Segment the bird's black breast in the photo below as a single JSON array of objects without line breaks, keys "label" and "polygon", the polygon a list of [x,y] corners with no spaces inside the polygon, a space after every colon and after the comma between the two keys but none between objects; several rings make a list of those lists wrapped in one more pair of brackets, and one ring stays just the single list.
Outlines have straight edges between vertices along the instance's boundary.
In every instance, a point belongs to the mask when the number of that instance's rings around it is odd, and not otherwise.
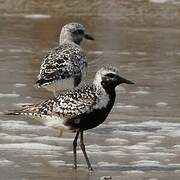
[{"label": "bird's black breast", "polygon": [[106,118],[111,110],[114,104],[115,98],[115,91],[114,93],[110,95],[110,100],[107,105],[108,106],[99,109],[95,109],[88,113],[84,113],[80,115],[79,116],[68,120],[65,124],[66,125],[70,127],[70,129],[74,130],[79,129],[84,130],[91,129],[98,126],[99,125],[104,122]]}]

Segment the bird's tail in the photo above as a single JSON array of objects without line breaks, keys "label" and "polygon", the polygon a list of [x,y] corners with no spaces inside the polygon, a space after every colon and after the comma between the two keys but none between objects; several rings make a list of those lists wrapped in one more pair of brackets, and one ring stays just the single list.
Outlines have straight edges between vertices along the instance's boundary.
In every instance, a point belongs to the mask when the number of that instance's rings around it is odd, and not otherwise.
[{"label": "bird's tail", "polygon": [[19,110],[9,110],[6,112],[4,112],[4,115],[21,115],[23,113]]},{"label": "bird's tail", "polygon": [[36,112],[37,108],[38,107],[31,105],[27,105],[23,106],[23,108],[16,110],[8,110],[8,111],[3,114],[5,115],[32,115],[35,110]]}]

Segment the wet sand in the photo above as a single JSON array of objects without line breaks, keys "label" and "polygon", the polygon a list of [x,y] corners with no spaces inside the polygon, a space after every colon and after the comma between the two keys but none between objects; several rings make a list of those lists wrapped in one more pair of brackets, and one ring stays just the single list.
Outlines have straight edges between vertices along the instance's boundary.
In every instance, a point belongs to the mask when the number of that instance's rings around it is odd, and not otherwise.
[{"label": "wet sand", "polygon": [[[98,180],[103,176],[112,176],[112,180],[127,180],[131,179],[138,180],[144,179],[151,180],[180,180],[180,123],[179,119],[180,113],[179,108],[180,96],[179,73],[180,63],[180,30],[177,21],[173,22],[166,18],[159,24],[151,21],[150,14],[154,17],[153,11],[150,11],[146,21],[133,21],[129,23],[128,16],[119,15],[120,19],[115,16],[111,18],[103,16],[81,16],[74,14],[70,16],[58,16],[54,14],[45,14],[41,16],[25,14],[9,15],[1,14],[0,19],[0,37],[1,41],[0,46],[0,112],[17,108],[23,104],[36,102],[51,96],[49,92],[42,89],[37,89],[32,85],[35,83],[42,57],[47,53],[49,49],[58,45],[59,32],[63,24],[74,21],[82,22],[91,34],[95,37],[96,41],[92,42],[85,41],[82,45],[87,54],[89,65],[87,81],[92,81],[95,73],[103,64],[112,64],[117,66],[123,76],[135,82],[135,86],[123,86],[117,88],[117,98],[113,109],[105,122],[100,126],[85,133],[86,147],[95,171],[91,174],[88,173],[84,158],[79,148],[78,155],[79,168],[76,172],[72,167],[73,158],[72,149],[72,142],[75,134],[65,133],[62,137],[56,132],[27,117],[8,117],[0,115],[0,180],[54,180],[58,179],[69,180]],[[153,5],[156,12],[156,8],[164,6],[164,4]],[[131,7],[126,7],[130,15]]]}]

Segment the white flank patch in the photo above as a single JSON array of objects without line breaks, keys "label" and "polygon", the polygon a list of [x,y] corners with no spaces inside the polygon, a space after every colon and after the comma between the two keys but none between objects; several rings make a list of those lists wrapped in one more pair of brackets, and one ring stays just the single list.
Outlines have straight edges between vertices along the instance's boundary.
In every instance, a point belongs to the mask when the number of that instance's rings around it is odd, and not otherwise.
[{"label": "white flank patch", "polygon": [[55,92],[56,91],[71,89],[74,87],[74,79],[72,78],[68,78],[70,79],[62,80],[58,80],[53,82],[48,85],[41,86],[44,88],[48,90],[49,91]]},{"label": "white flank patch", "polygon": [[63,131],[67,131],[69,130],[68,126],[66,126],[63,124],[64,120],[65,119],[55,116],[49,117],[51,116],[46,116],[43,118],[39,118],[38,120],[42,123],[49,127],[54,129]]}]

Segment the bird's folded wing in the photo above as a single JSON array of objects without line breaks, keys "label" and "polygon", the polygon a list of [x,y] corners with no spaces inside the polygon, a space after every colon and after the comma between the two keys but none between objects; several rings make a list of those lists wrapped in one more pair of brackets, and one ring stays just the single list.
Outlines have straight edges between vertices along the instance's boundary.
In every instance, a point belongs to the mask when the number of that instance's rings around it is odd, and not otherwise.
[{"label": "bird's folded wing", "polygon": [[41,65],[40,72],[40,73],[38,76],[38,80],[36,83],[41,86],[43,84],[52,82],[56,80],[60,80],[69,78],[70,77],[79,76],[82,72],[81,73],[82,69],[81,68],[86,65],[86,59],[85,55],[82,50],[77,48],[71,47],[66,47],[62,48],[62,46],[59,46],[59,47],[52,49],[47,55],[44,59]]},{"label": "bird's folded wing", "polygon": [[30,106],[28,105],[19,110],[14,110],[6,114],[13,115],[20,115],[18,114],[26,115],[43,117],[44,116],[54,116],[66,119],[69,119],[77,117],[81,114],[87,113],[91,111],[96,102],[96,97],[95,93],[87,94],[87,91],[91,89],[84,90],[86,89],[77,88],[79,89],[73,89],[65,92],[53,98],[47,100],[40,103],[36,104]]},{"label": "bird's folded wing", "polygon": [[87,93],[87,91],[91,89],[88,89],[86,92],[86,88],[80,89],[82,88],[77,88],[79,89],[74,89],[67,92],[62,96],[61,95],[57,96],[57,103],[55,103],[53,109],[53,113],[55,113],[66,118],[73,118],[81,114],[90,112],[95,104],[96,102],[96,97],[95,93]]}]

